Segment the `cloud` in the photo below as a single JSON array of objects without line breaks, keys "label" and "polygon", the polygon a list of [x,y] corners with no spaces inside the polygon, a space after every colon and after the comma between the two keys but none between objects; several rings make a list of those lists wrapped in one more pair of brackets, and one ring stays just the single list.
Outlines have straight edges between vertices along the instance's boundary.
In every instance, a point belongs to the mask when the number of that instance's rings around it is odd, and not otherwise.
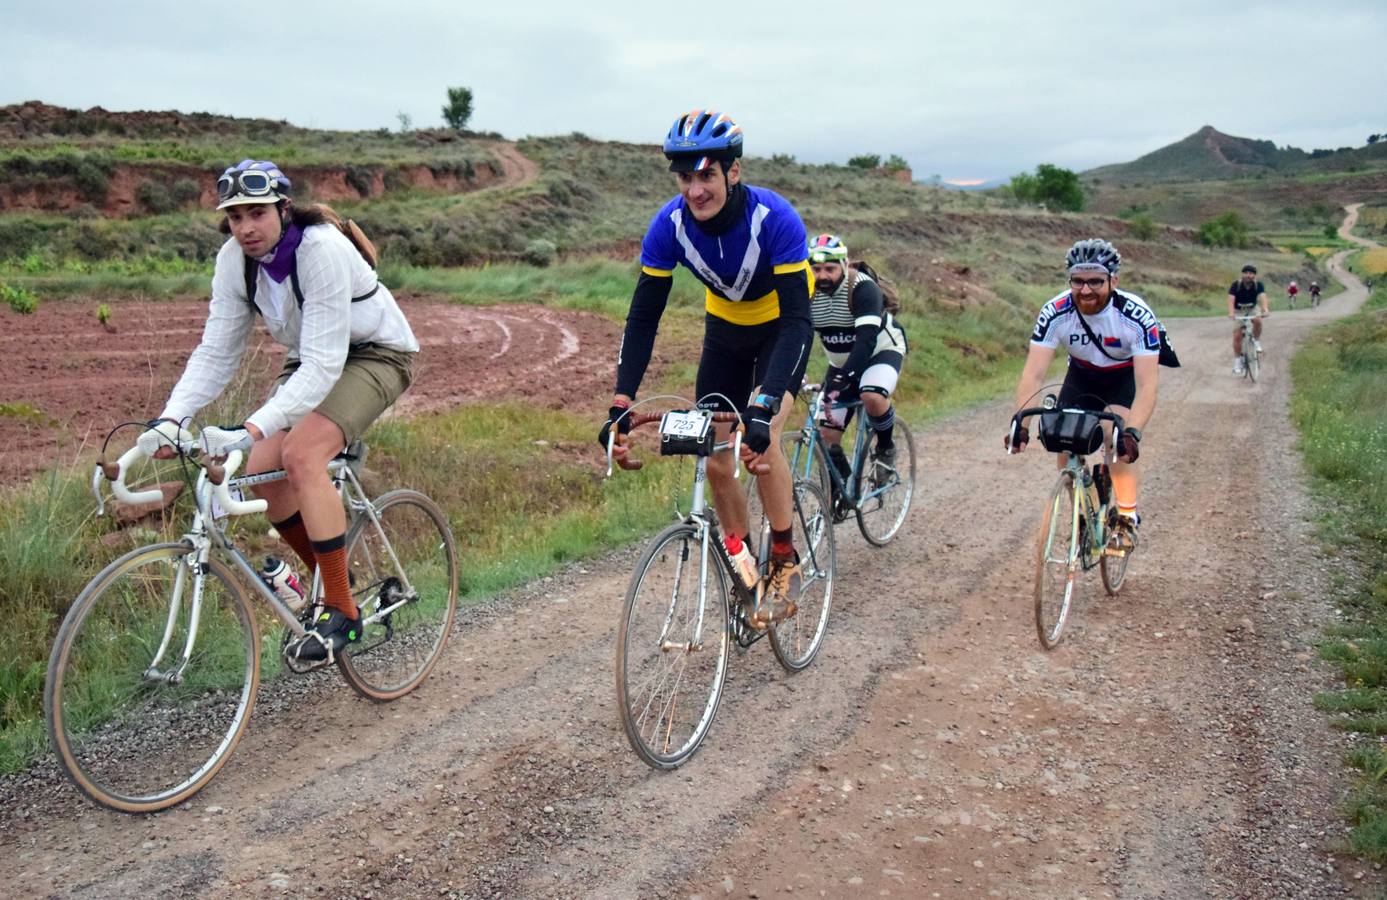
[{"label": "cloud", "polygon": [[122,4],[61,0],[9,13],[0,104],[35,99],[76,107],[167,108],[282,119],[306,126],[345,129],[394,127],[400,111],[420,126],[439,125],[445,87],[464,84],[475,91],[474,127],[513,136],[582,132],[600,138],[656,143],[678,111],[712,105],[733,114],[747,131],[749,154],[789,153],[805,161],[843,161],[855,153],[902,154],[918,173],[978,178],[1006,176],[1046,161],[1076,169],[1129,160],[1209,124],[1231,133],[1308,147],[1356,144],[1387,124],[1365,122],[1363,91],[1328,89],[1335,77],[1363,86],[1387,84],[1387,15],[1377,0],[1331,0],[1313,8],[1288,0],[1228,3],[1072,0],[1064,5],[1002,0],[949,4],[860,0],[827,16],[802,3],[762,2],[695,10],[626,0],[586,5],[540,0],[466,6],[440,0],[401,0],[392,4],[320,0],[243,9],[135,0]]}]

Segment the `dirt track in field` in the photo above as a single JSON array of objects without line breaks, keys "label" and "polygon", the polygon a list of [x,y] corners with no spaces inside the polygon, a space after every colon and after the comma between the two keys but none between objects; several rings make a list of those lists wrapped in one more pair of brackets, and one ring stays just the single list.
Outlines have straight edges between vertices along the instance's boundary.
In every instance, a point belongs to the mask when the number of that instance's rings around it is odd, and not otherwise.
[{"label": "dirt track in field", "polygon": [[782,673],[763,644],[732,658],[727,694],[709,738],[694,760],[673,774],[652,773],[629,752],[614,714],[611,663],[616,618],[636,547],[545,580],[470,615],[427,685],[395,705],[373,706],[326,680],[307,703],[262,702],[236,755],[210,787],[181,808],[138,819],[93,809],[46,767],[0,784],[0,879],[14,895],[238,897],[252,895],[539,897],[1280,897],[1377,896],[1382,875],[1334,853],[1344,831],[1337,806],[1348,784],[1339,759],[1345,742],[1311,706],[1312,693],[1332,680],[1310,648],[1319,627],[1336,617],[1330,575],[1338,561],[1321,556],[1311,536],[1307,488],[1287,414],[1292,349],[1317,325],[1357,307],[1365,293],[1350,275],[1347,289],[1316,310],[1274,314],[1267,324],[1262,382],[1231,376],[1230,322],[1220,319],[1170,322],[1185,368],[1162,371],[1161,403],[1143,444],[1143,543],[1120,599],[1105,599],[1096,577],[1086,579],[1073,630],[1054,653],[1038,648],[1030,611],[1031,545],[1054,465],[1040,452],[1005,458],[999,444],[1010,410],[999,402],[920,430],[921,488],[906,530],[888,549],[874,550],[841,525],[835,614],[822,656],[799,676]]},{"label": "dirt track in field", "polygon": [[[0,309],[0,354],[7,366],[0,388],[0,404],[11,412],[0,416],[0,484],[20,482],[54,463],[65,464],[103,438],[112,426],[126,420],[143,421],[157,415],[200,337],[207,310],[205,301],[109,301],[115,332],[107,332],[95,318],[96,300],[47,301],[28,317]],[[401,294],[397,297],[421,345],[414,384],[391,413],[415,415],[469,403],[488,402],[523,391],[530,400],[553,408],[610,390],[611,351],[620,341],[620,327],[595,314],[529,305],[474,307]],[[285,351],[261,332],[247,353],[250,397],[262,396],[282,365]]]}]

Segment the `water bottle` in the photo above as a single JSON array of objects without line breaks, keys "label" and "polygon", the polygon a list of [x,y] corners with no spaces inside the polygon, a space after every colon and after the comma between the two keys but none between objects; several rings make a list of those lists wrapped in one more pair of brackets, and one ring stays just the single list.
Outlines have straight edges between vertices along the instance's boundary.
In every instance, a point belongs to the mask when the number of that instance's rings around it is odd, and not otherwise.
[{"label": "water bottle", "polygon": [[284,561],[274,557],[266,557],[261,576],[263,581],[290,610],[297,614],[306,606],[305,593],[298,578]]},{"label": "water bottle", "polygon": [[745,543],[736,535],[730,535],[724,538],[724,545],[732,561],[734,569],[748,590],[754,590],[759,580],[759,575],[756,562]]}]

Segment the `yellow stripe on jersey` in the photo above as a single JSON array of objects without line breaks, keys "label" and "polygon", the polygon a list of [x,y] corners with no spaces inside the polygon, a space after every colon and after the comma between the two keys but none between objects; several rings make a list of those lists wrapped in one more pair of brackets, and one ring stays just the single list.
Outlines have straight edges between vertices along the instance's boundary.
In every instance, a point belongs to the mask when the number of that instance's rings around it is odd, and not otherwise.
[{"label": "yellow stripe on jersey", "polygon": [[732,324],[747,326],[763,324],[778,319],[780,312],[778,294],[773,290],[759,299],[748,301],[731,301],[714,294],[711,290],[707,290],[705,304],[707,312]]},{"label": "yellow stripe on jersey", "polygon": [[804,271],[806,278],[810,297],[813,297],[815,289],[814,277],[809,262],[806,260],[796,263],[784,264],[775,266],[773,269],[774,274],[778,274],[792,273],[796,271]]},{"label": "yellow stripe on jersey", "polygon": [[653,277],[672,277],[673,274],[673,270],[665,269],[658,269],[647,266],[642,266],[642,272]]}]

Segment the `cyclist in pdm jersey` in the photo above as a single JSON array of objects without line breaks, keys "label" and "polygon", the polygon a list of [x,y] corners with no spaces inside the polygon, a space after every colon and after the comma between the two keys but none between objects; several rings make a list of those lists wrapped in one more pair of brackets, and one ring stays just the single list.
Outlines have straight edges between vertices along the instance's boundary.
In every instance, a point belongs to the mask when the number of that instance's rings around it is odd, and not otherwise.
[{"label": "cyclist in pdm jersey", "polygon": [[[750,620],[757,629],[793,615],[800,582],[799,558],[792,541],[790,470],[779,448],[779,437],[804,373],[812,335],[809,307],[810,279],[805,231],[799,215],[787,201],[770,190],[743,184],[740,159],[743,149],[743,131],[727,116],[712,110],[696,110],[677,117],[666,136],[663,148],[680,193],[654,214],[641,245],[641,272],[633,296],[617,363],[616,386],[608,418],[598,435],[605,448],[613,422],[619,434],[615,454],[625,457],[629,418],[624,414],[634,399],[650,359],[658,325],[668,300],[675,266],[685,266],[705,287],[705,336],[695,386],[701,405],[708,409],[741,412],[745,427],[742,456],[750,468],[765,470],[756,480],[772,531],[768,571],[759,584]],[[715,506],[729,544],[745,540],[750,532],[745,494],[734,477],[737,461],[720,453],[709,459],[707,470]],[[727,436],[731,427],[719,425],[719,440]]]},{"label": "cyclist in pdm jersey", "polygon": [[[1029,352],[1015,396],[1018,407],[1028,407],[1041,387],[1056,349],[1063,346],[1068,354],[1068,368],[1058,400],[1060,407],[1074,407],[1099,411],[1107,408],[1123,418],[1126,427],[1116,437],[1112,476],[1121,524],[1134,539],[1140,519],[1137,509],[1139,479],[1133,465],[1139,458],[1143,432],[1156,406],[1161,327],[1154,313],[1140,296],[1117,289],[1120,254],[1107,240],[1091,239],[1077,242],[1066,255],[1070,288],[1046,303],[1036,321]],[[1022,452],[1029,441],[1028,428],[1020,427],[1012,452]]]}]

